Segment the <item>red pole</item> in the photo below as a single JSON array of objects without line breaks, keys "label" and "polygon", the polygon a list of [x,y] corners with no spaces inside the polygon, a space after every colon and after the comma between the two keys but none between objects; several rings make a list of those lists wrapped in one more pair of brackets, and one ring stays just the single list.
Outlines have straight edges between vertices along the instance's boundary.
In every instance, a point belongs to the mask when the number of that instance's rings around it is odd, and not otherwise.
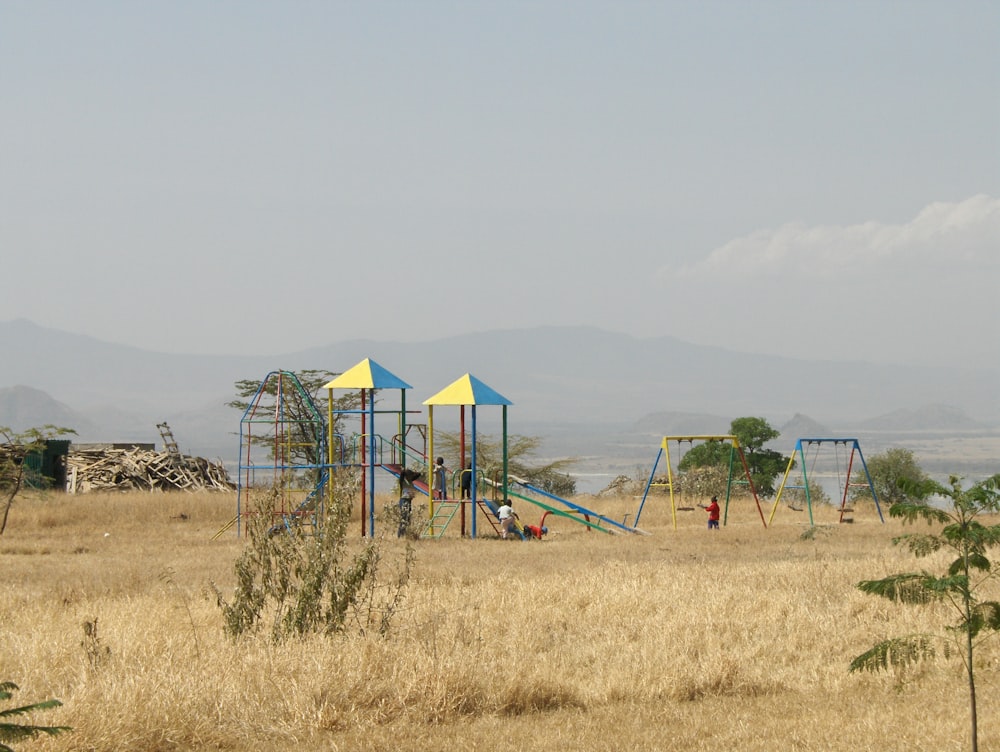
[{"label": "red pole", "polygon": [[850,486],[850,478],[853,465],[854,451],[853,446],[852,448],[847,467],[847,475],[845,479],[841,505],[839,522],[843,523],[845,509],[847,504],[848,490]]},{"label": "red pole", "polygon": [[[460,501],[460,527],[462,536],[466,536],[466,505],[465,501],[462,497],[462,487],[466,470],[465,415],[465,407],[463,404],[460,408],[460,477],[459,491]],[[476,510],[472,510],[473,515]]]},{"label": "red pole", "polygon": [[[365,471],[366,467],[365,459],[366,455],[365,446],[360,447],[356,447],[356,452],[360,450],[362,474],[361,499],[361,534],[364,538],[367,533],[366,525],[367,493],[367,483]],[[366,400],[366,390],[361,389],[361,442],[367,441],[366,436],[366,419],[367,413],[365,412]]]}]

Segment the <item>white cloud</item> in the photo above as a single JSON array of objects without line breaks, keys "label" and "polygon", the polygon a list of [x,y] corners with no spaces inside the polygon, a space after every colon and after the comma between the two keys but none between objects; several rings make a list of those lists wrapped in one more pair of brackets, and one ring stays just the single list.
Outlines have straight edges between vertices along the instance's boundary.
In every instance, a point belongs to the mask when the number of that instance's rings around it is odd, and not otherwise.
[{"label": "white cloud", "polygon": [[775,229],[763,229],[733,240],[712,251],[701,261],[669,274],[696,278],[703,275],[741,277],[778,274],[831,280],[900,268],[906,274],[918,273],[921,268],[935,269],[944,265],[957,272],[956,265],[966,265],[965,271],[997,267],[1000,242],[1000,200],[984,195],[978,195],[957,203],[939,202],[928,205],[906,224],[886,224],[874,221],[848,226],[831,225],[810,227],[800,223],[789,223]]},{"label": "white cloud", "polygon": [[749,351],[819,359],[856,359],[900,363],[939,363],[943,353],[972,367],[1000,368],[1000,321],[995,312],[995,290],[1000,280],[1000,200],[980,194],[959,202],[939,202],[928,205],[907,222],[896,225],[874,221],[848,226],[808,226],[798,223],[762,230],[731,240],[680,273],[663,270],[660,277],[670,304],[670,328],[684,338]]}]

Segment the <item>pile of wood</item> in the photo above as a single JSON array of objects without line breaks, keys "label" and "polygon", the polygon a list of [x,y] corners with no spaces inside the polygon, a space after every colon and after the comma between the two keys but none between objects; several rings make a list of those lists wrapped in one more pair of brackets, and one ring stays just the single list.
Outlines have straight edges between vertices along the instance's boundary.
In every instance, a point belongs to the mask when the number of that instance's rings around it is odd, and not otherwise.
[{"label": "pile of wood", "polygon": [[205,490],[232,491],[235,487],[223,465],[202,458],[167,452],[161,452],[139,447],[128,448],[71,449],[67,458],[67,491],[72,494],[106,490],[186,490],[190,491]]}]

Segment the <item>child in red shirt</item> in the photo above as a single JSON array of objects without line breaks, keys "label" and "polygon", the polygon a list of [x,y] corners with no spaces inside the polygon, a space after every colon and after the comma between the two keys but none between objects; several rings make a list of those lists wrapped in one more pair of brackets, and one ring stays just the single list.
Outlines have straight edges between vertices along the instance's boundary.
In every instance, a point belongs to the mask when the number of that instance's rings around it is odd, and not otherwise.
[{"label": "child in red shirt", "polygon": [[544,526],[524,525],[525,531],[529,532],[533,538],[541,540],[542,536],[548,533],[548,528]]},{"label": "child in red shirt", "polygon": [[711,499],[710,504],[707,506],[702,505],[709,515],[708,522],[708,530],[719,529],[720,512],[720,508],[717,500],[717,496],[712,496]]}]

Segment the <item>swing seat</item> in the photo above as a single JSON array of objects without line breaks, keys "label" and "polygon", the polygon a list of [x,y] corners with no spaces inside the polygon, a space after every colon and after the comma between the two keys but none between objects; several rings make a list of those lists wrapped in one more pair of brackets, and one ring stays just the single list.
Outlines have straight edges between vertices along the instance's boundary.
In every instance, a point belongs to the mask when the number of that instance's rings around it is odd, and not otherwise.
[{"label": "swing seat", "polygon": [[803,507],[798,507],[791,504],[787,504],[788,508],[793,511],[799,512],[803,512]]},{"label": "swing seat", "polygon": [[676,507],[677,511],[693,511],[695,507],[687,506],[680,506]]}]

